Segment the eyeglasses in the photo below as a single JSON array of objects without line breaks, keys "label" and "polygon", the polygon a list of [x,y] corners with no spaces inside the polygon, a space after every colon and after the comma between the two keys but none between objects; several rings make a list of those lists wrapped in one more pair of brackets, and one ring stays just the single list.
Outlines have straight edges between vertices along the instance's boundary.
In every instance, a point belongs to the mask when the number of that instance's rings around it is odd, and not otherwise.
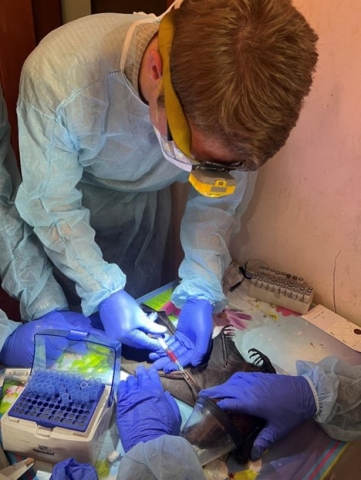
[{"label": "eyeglasses", "polygon": [[167,154],[176,160],[182,163],[189,164],[191,168],[188,170],[209,170],[215,172],[227,172],[235,170],[242,170],[243,165],[242,161],[226,163],[221,163],[210,161],[201,162],[196,159],[185,154],[178,147],[174,141],[168,123],[167,124],[167,128],[166,139],[163,137],[164,144],[163,145],[167,152]]}]

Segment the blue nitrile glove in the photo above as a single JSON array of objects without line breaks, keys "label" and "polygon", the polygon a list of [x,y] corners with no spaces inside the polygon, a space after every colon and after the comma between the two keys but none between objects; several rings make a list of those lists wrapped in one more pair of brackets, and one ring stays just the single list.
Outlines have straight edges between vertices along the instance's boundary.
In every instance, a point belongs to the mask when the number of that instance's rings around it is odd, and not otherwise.
[{"label": "blue nitrile glove", "polygon": [[164,391],[157,371],[152,367],[147,370],[142,365],[136,368],[135,376],[129,375],[125,381],[121,381],[118,385],[118,392],[116,412],[118,432],[125,452],[129,450],[139,442],[146,442],[156,438],[164,434],[171,435],[180,435],[181,416],[178,405],[174,399],[169,393]]},{"label": "blue nitrile glove", "polygon": [[228,381],[221,385],[200,391],[199,395],[221,400],[216,404],[225,411],[239,412],[260,417],[266,420],[266,425],[256,438],[251,451],[251,460],[258,460],[264,451],[294,428],[316,414],[316,404],[313,392],[306,378],[298,376],[258,373],[235,373]]},{"label": "blue nitrile glove", "polygon": [[[97,330],[91,328],[90,320],[79,313],[68,311],[52,311],[36,320],[20,325],[6,340],[0,354],[0,362],[9,367],[30,368],[32,365],[34,353],[34,335],[44,330],[49,329],[70,330],[74,329],[99,334],[105,334]],[[49,366],[60,356],[68,344],[67,340],[62,338],[49,336],[46,346],[47,364]]]},{"label": "blue nitrile glove", "polygon": [[[169,347],[177,357],[180,364],[184,367],[190,365],[195,366],[200,365],[209,348],[213,329],[212,306],[207,300],[194,298],[190,298],[186,302],[181,311],[175,333],[167,342]],[[155,360],[154,367],[158,370],[162,369],[167,373],[177,369],[174,363],[169,360],[164,353],[160,358],[159,354],[149,354],[150,360]]]},{"label": "blue nitrile glove", "polygon": [[52,470],[52,474],[49,480],[98,480],[98,476],[96,470],[92,465],[88,464],[79,464],[74,458],[70,458],[55,465]]},{"label": "blue nitrile glove", "polygon": [[107,336],[131,347],[140,348],[156,351],[160,351],[159,343],[153,338],[148,337],[147,334],[159,335],[166,332],[166,327],[157,324],[150,320],[137,303],[138,302],[122,289],[101,302],[99,306],[99,314]]},{"label": "blue nitrile glove", "polygon": [[[37,321],[41,321],[46,322],[65,322],[72,325],[74,329],[75,328],[79,330],[87,331],[91,328],[91,324],[89,318],[80,313],[71,311],[63,310],[65,311],[60,311],[54,310],[38,318]],[[56,328],[50,326],[46,328]]]}]

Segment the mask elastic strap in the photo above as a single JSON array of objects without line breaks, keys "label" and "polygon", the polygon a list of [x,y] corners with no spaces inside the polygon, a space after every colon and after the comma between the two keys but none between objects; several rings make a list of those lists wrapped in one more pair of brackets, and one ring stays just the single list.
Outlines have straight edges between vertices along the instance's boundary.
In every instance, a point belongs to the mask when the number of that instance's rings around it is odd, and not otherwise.
[{"label": "mask elastic strap", "polygon": [[164,13],[157,17],[157,18],[161,19],[165,15],[174,8],[174,9],[178,9],[183,1],[184,0],[175,0],[167,9]]},{"label": "mask elastic strap", "polygon": [[[166,11],[159,16],[157,16],[154,14],[147,14],[149,18],[142,19],[132,24],[127,33],[123,46],[120,64],[120,71],[124,72],[126,60],[130,45],[132,36],[136,27],[140,24],[145,23],[149,23],[153,21],[160,22],[164,15],[166,15],[170,10],[179,8],[183,0],[175,0]],[[144,13],[142,12],[133,12],[136,13]]]}]

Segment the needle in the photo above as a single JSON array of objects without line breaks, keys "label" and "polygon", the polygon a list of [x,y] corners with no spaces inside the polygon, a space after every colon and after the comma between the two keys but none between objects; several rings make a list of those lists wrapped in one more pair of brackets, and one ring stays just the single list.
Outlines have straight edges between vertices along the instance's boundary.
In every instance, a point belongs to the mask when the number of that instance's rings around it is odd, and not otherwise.
[{"label": "needle", "polygon": [[178,360],[175,354],[170,349],[165,341],[162,337],[158,337],[157,339],[160,345],[163,349],[167,355],[170,360],[175,364],[180,372],[188,379],[188,375]]}]

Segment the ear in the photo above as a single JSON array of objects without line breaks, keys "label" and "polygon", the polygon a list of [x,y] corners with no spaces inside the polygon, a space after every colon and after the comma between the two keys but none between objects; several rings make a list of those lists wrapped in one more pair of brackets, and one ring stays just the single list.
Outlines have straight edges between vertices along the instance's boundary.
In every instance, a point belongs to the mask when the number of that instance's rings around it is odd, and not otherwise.
[{"label": "ear", "polygon": [[139,89],[142,99],[148,104],[158,96],[162,83],[162,74],[163,66],[161,57],[157,47],[157,37],[148,46],[145,52],[141,63],[139,77]]},{"label": "ear", "polygon": [[163,70],[162,60],[158,50],[152,49],[148,52],[148,56],[146,68],[146,72],[149,82],[158,86],[161,80],[162,76],[162,68]]}]

